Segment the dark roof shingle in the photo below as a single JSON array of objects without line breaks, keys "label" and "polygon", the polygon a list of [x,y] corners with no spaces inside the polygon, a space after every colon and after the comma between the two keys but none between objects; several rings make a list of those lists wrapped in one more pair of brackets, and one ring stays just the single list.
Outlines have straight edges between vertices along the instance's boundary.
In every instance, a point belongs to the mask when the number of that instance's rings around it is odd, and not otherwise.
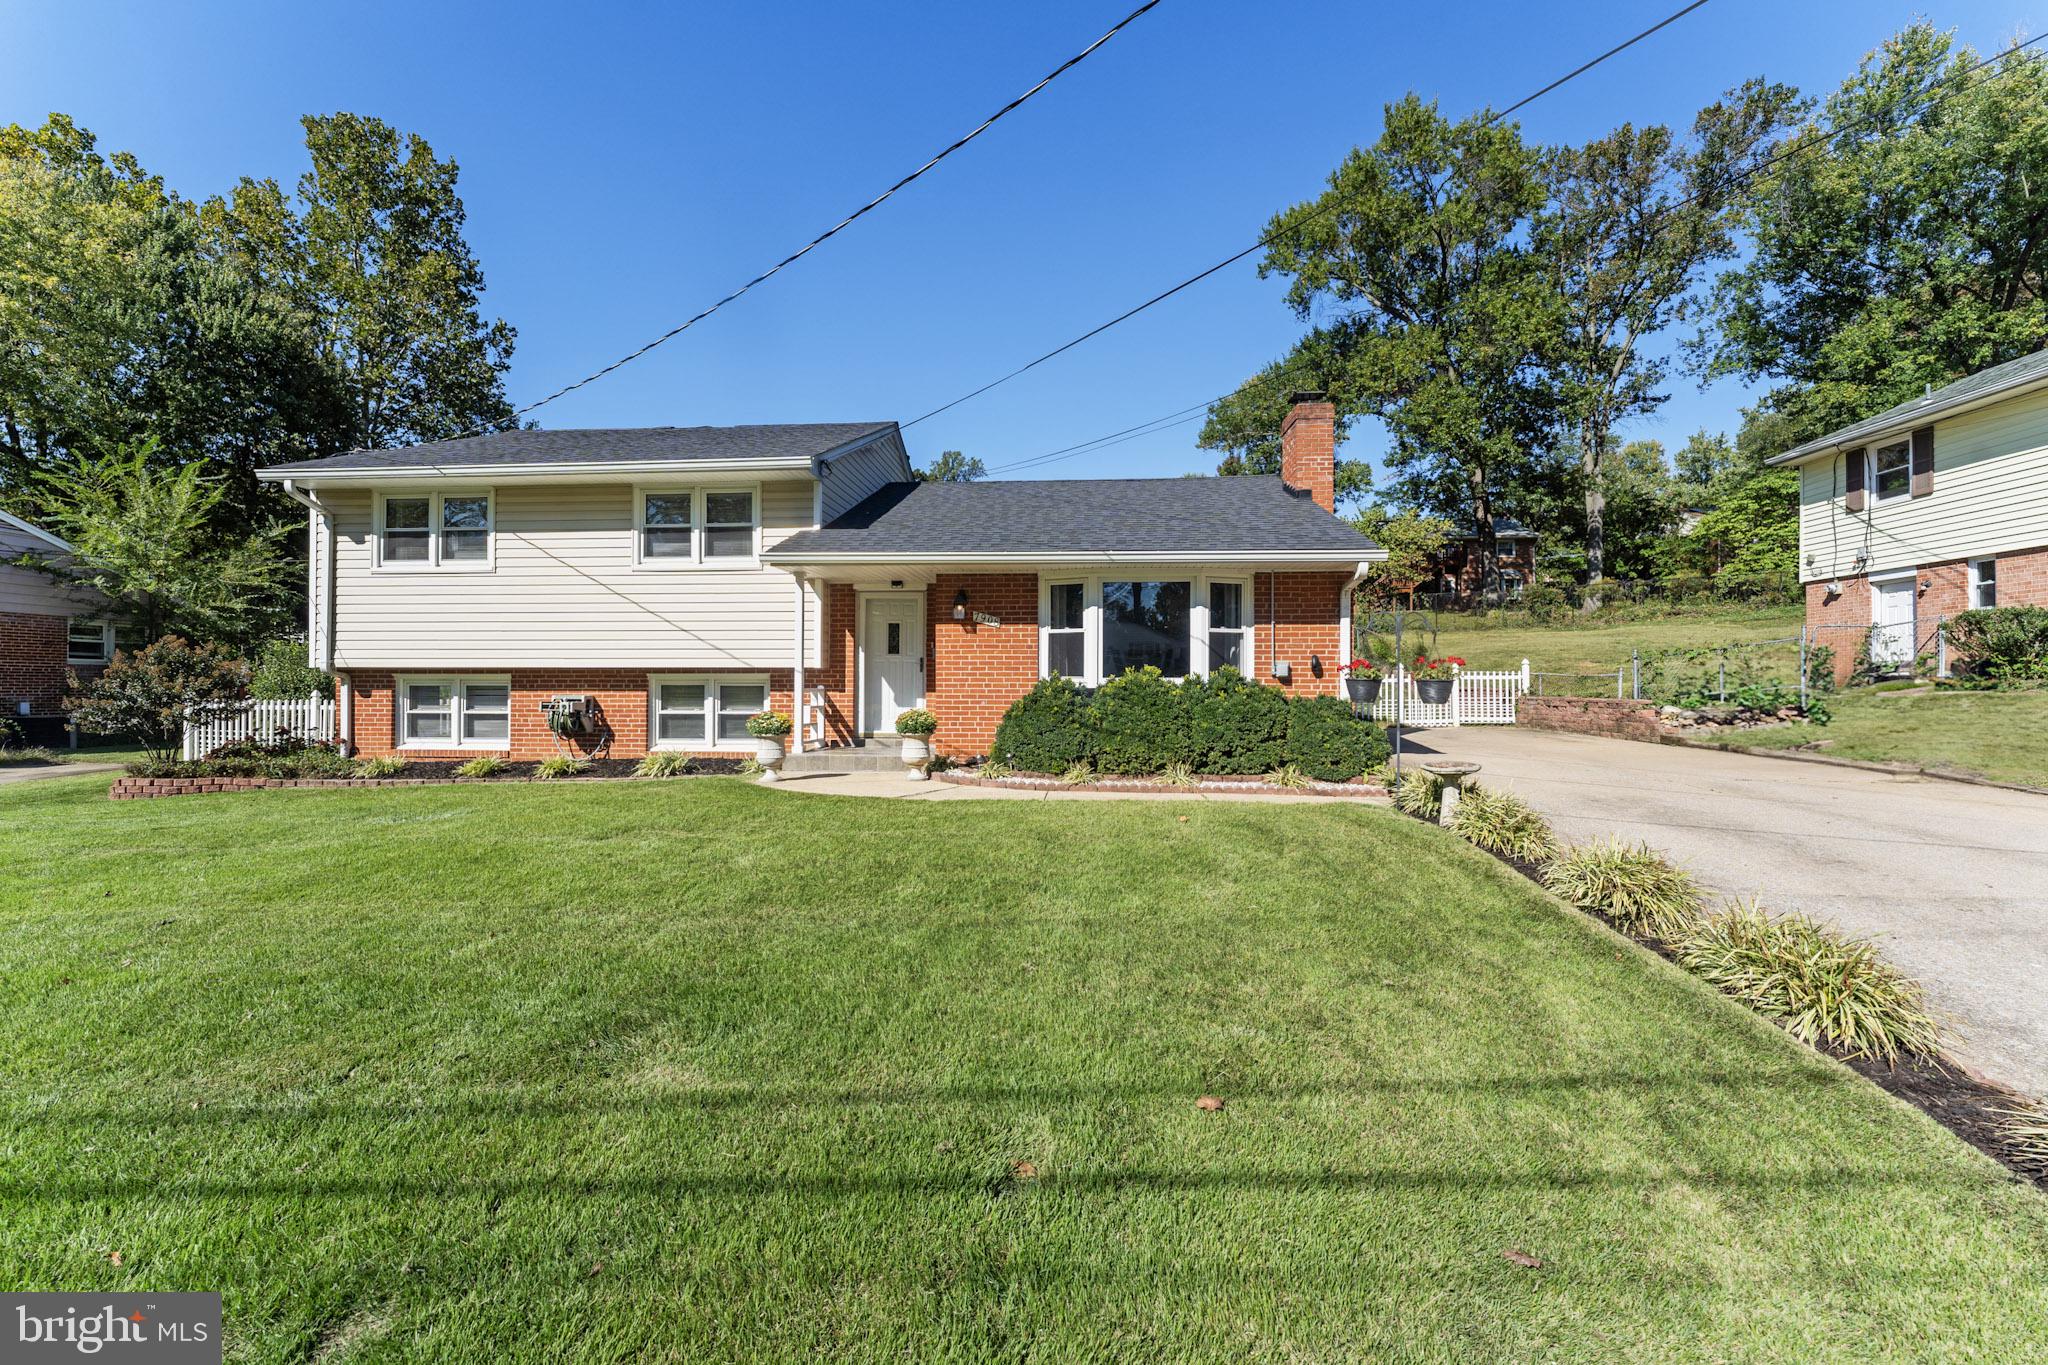
[{"label": "dark roof shingle", "polygon": [[994,555],[1129,552],[1175,555],[1223,552],[1326,552],[1335,557],[1376,555],[1379,547],[1355,529],[1270,475],[1221,477],[888,484],[825,527],[795,534],[776,545],[767,557],[778,562],[800,561],[807,555],[853,554]]},{"label": "dark roof shingle", "polygon": [[704,460],[748,460],[813,457],[869,437],[877,439],[895,427],[893,421],[729,426],[514,430],[398,448],[357,450],[329,458],[270,466],[266,474],[311,474],[349,470],[402,470],[442,467],[481,468],[504,465],[557,464],[563,465]]},{"label": "dark roof shingle", "polygon": [[1945,386],[1772,457],[1766,463],[1775,465],[1790,462],[1848,444],[1933,420],[1957,408],[2007,390],[2020,390],[2048,380],[2048,348],[1983,370]]}]

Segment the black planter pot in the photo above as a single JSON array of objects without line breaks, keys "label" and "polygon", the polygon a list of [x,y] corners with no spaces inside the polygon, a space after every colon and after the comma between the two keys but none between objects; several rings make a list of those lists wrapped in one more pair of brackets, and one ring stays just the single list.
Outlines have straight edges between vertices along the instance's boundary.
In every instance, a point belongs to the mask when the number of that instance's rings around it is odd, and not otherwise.
[{"label": "black planter pot", "polygon": [[1450,700],[1454,683],[1454,679],[1442,678],[1416,679],[1416,686],[1419,699],[1427,704],[1444,704]]},{"label": "black planter pot", "polygon": [[1346,692],[1350,702],[1356,705],[1368,705],[1377,700],[1382,686],[1382,679],[1375,677],[1349,677],[1344,680]]}]

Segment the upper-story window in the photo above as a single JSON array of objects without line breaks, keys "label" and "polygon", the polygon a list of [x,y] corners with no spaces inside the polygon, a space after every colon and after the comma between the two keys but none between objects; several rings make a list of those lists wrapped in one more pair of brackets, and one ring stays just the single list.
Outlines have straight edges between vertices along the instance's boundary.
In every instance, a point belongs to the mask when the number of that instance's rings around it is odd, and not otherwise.
[{"label": "upper-story window", "polygon": [[1902,440],[1876,449],[1871,454],[1872,465],[1870,481],[1875,502],[1883,502],[1896,498],[1907,497],[1911,495],[1911,440]]},{"label": "upper-story window", "polygon": [[378,500],[378,565],[396,568],[488,568],[492,562],[493,498],[489,492],[453,491],[416,494],[382,494]]},{"label": "upper-story window", "polygon": [[758,489],[641,489],[636,495],[636,560],[641,566],[666,568],[751,566],[759,561],[760,502]]},{"label": "upper-story window", "polygon": [[113,643],[113,627],[109,624],[73,618],[68,622],[67,637],[67,662],[74,665],[104,663],[111,658]]}]

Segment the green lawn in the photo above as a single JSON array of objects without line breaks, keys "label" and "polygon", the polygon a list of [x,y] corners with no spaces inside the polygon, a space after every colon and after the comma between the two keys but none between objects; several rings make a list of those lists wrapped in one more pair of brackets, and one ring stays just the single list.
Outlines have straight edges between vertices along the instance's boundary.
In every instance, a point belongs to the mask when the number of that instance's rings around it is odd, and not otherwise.
[{"label": "green lawn", "polygon": [[[1470,667],[1489,670],[1518,668],[1526,656],[1536,672],[1607,674],[1609,691],[1614,670],[1629,663],[1631,650],[1689,649],[1796,636],[1804,620],[1800,606],[1689,608],[1668,616],[1635,615],[1640,609],[1623,608],[1620,619],[1605,617],[1547,625],[1448,613],[1439,616],[1438,652],[1466,659]],[[1797,646],[1791,643],[1753,652],[1760,663],[1788,681],[1797,681]]]},{"label": "green lawn", "polygon": [[865,802],[801,796],[731,781],[273,792],[111,804],[102,777],[0,790],[0,1280],[15,1288],[223,1290],[231,1360],[1107,1359],[1742,1360],[2027,1358],[2048,1324],[2048,1202],[1914,1112],[1435,830],[1370,807],[1130,802]]},{"label": "green lawn", "polygon": [[1714,742],[1783,749],[1820,741],[1827,755],[1863,760],[1907,763],[1939,771],[1951,771],[2048,788],[2048,690],[2020,692],[1884,692],[1854,688],[1829,699],[1834,721],[1828,726],[1797,725],[1736,732],[1714,738]]}]

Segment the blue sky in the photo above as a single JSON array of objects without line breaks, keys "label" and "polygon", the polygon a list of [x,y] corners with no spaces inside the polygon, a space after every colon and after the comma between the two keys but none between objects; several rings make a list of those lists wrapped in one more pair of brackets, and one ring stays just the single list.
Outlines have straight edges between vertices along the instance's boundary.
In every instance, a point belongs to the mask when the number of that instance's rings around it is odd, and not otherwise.
[{"label": "blue sky", "polygon": [[[30,122],[61,109],[195,198],[226,189],[242,173],[294,181],[305,164],[298,115],[344,109],[383,117],[460,161],[471,243],[487,272],[487,306],[520,329],[509,392],[527,403],[651,338],[804,242],[1038,79],[1133,6],[1126,1],[1021,5],[851,4],[596,6],[25,4],[0,4],[12,48],[0,120]],[[1414,88],[1455,112],[1511,102],[1677,7],[1677,0],[1389,5],[1168,0],[996,128],[804,261],[629,368],[536,414],[549,427],[913,418],[1254,241],[1273,210],[1313,194],[1347,149],[1377,136],[1382,103]],[[1300,329],[1250,259],[1058,360],[908,432],[914,459],[957,447],[996,467],[1143,422],[1218,394],[1287,348]],[[1730,84],[1758,73],[1816,92],[1833,87],[1880,39],[1921,13],[1988,51],[2005,45],[2030,17],[2017,0],[1958,0],[1930,10],[1905,0],[1719,0],[1521,112],[1527,136],[1583,140],[1624,121],[1681,123]],[[1189,423],[1023,476],[1171,475],[1214,467]],[[1679,443],[1697,426],[1733,429],[1743,392],[1678,380],[1664,410],[1627,433]],[[1378,436],[1362,430],[1348,453],[1370,458]]]}]

